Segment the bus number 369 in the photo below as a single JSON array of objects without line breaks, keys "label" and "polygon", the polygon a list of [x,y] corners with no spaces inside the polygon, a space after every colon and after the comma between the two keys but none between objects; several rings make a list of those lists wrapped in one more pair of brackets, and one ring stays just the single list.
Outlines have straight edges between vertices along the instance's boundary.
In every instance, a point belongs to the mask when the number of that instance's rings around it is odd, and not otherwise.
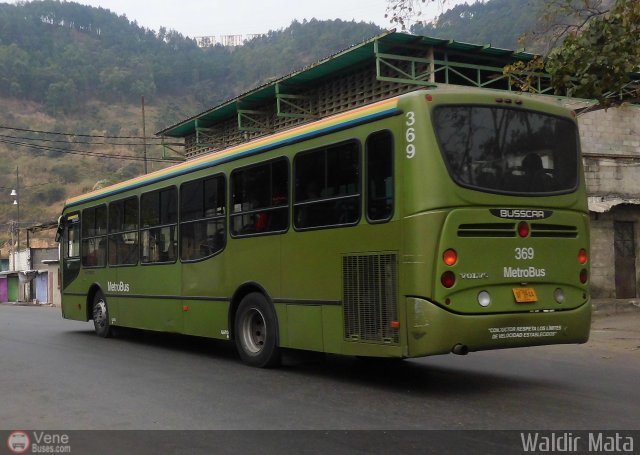
[{"label": "bus number 369", "polygon": [[415,123],[415,114],[412,110],[406,113],[406,125],[407,127],[405,135],[406,140],[407,144],[406,149],[406,155],[408,159],[412,159],[415,155],[416,149],[414,142],[416,138],[415,129],[413,126]]},{"label": "bus number 369", "polygon": [[534,259],[534,248],[528,247],[526,248],[515,248],[515,259],[518,260],[529,260]]}]

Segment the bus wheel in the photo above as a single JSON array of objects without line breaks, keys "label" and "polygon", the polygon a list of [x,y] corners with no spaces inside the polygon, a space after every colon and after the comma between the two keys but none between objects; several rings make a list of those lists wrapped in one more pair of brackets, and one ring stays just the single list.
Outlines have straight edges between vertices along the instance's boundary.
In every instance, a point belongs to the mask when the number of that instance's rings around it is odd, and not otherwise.
[{"label": "bus wheel", "polygon": [[258,293],[250,293],[242,299],[237,312],[234,325],[234,337],[237,350],[243,362],[249,365],[259,367],[269,367],[277,365],[280,361],[280,351],[277,341],[278,326],[275,312],[262,294]]},{"label": "bus wheel", "polygon": [[111,337],[112,329],[109,322],[109,314],[106,299],[100,290],[94,295],[93,308],[93,318],[95,333],[99,336],[104,338]]}]

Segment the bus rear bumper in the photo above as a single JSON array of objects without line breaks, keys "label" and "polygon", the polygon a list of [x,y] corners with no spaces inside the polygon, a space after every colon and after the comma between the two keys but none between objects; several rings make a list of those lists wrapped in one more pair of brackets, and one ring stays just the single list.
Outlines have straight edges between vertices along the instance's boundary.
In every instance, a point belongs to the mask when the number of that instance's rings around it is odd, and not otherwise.
[{"label": "bus rear bumper", "polygon": [[457,314],[446,310],[427,300],[416,298],[407,298],[408,320],[408,356],[413,357],[450,353],[464,354],[475,351],[555,344],[576,344],[588,342],[591,321],[591,302],[587,301],[579,307],[571,310],[509,313],[499,314]]}]

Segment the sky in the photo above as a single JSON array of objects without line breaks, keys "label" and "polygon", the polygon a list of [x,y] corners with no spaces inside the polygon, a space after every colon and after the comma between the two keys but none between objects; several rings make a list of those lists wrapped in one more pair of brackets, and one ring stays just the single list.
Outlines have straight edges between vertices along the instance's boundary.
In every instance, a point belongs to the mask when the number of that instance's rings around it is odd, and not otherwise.
[{"label": "sky", "polygon": [[[205,0],[73,0],[78,3],[108,9],[119,15],[125,14],[130,21],[137,21],[138,25],[157,31],[162,26],[168,29],[173,29],[188,37],[207,36],[261,34],[272,30],[277,30],[287,27],[294,19],[300,21],[314,18],[322,20],[337,19],[372,22],[386,29],[394,28],[385,17],[387,0],[233,0],[229,1]],[[423,18],[432,19],[444,10],[440,6],[441,1],[428,1],[423,7]],[[447,7],[451,7],[466,0],[447,0]]]}]

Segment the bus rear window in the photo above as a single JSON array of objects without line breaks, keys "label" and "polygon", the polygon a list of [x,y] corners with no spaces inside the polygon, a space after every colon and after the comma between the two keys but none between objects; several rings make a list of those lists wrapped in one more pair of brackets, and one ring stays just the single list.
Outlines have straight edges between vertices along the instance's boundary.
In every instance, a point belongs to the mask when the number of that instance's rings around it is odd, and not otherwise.
[{"label": "bus rear window", "polygon": [[435,107],[433,114],[433,123],[441,151],[451,176],[459,185],[488,192],[530,195],[534,194],[565,193],[576,189],[578,180],[578,138],[575,124],[569,120],[537,112],[498,107],[458,105]]}]

